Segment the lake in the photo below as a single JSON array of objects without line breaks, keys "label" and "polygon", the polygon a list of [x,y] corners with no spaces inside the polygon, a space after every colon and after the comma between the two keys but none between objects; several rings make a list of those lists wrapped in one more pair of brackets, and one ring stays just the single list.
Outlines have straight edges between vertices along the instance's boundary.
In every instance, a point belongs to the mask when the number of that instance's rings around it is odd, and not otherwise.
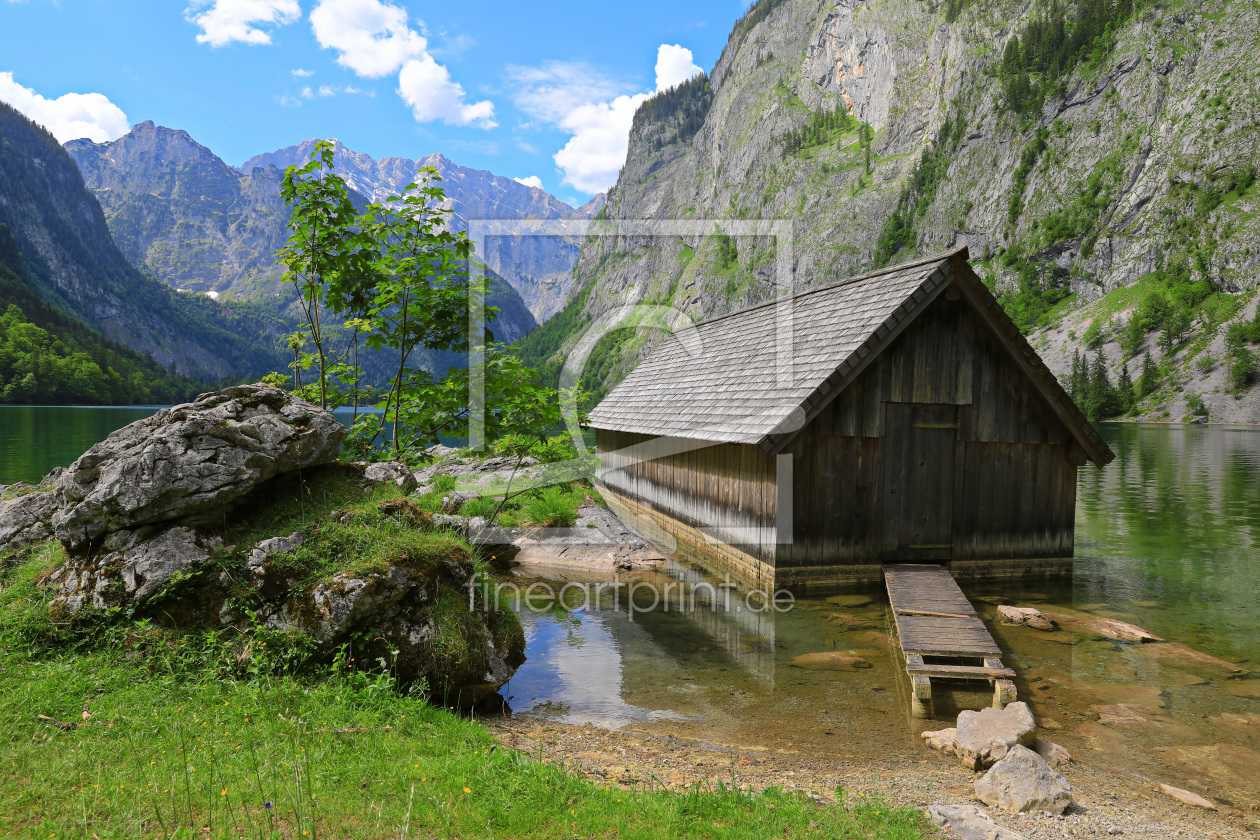
[{"label": "lake", "polygon": [[[119,428],[151,415],[165,406],[86,407],[82,406],[0,406],[0,485],[21,482],[35,483],[55,467],[69,465],[89,448]],[[354,412],[349,407],[333,412],[344,424],[349,425]]]},{"label": "lake", "polygon": [[[1258,746],[1260,679],[1232,668],[1260,669],[1260,429],[1209,426],[1106,424],[1099,428],[1118,458],[1102,471],[1089,466],[1080,472],[1075,571],[1070,581],[965,588],[1004,652],[1004,662],[1018,670],[1017,688],[1042,727],[1080,759],[1184,787],[1201,780],[1219,797],[1241,803],[1260,803],[1260,753]],[[645,594],[631,612],[626,585],[589,597],[596,576],[533,570],[520,575],[520,585],[543,584],[568,596],[522,607],[529,659],[502,692],[513,713],[701,740],[718,745],[800,750],[843,761],[900,754],[931,758],[918,733],[951,725],[960,708],[981,708],[989,703],[991,690],[937,682],[935,720],[910,719],[908,682],[882,591],[833,599],[802,599],[787,613],[743,609],[736,591],[731,604],[653,605]],[[1072,629],[1095,615],[1133,622],[1169,640],[1170,644],[1126,645]],[[1036,606],[1069,629],[1052,632],[1004,626],[997,621],[996,604]],[[852,651],[871,665],[859,671],[812,671],[791,665],[796,655],[833,650]],[[643,577],[659,591],[670,579],[685,587],[709,579],[696,560],[677,553],[663,571]],[[838,611],[857,619],[846,628],[830,619]],[[1107,712],[1127,719],[1122,723],[1099,722]]]},{"label": "lake", "polygon": [[[1018,673],[1017,687],[1042,724],[1073,752],[1184,787],[1188,778],[1202,778],[1219,796],[1260,804],[1260,758],[1251,724],[1260,695],[1260,678],[1236,673],[1213,656],[1260,671],[1260,432],[1252,427],[1106,424],[1099,428],[1118,458],[1103,470],[1085,467],[1079,479],[1075,573],[1069,582],[966,589]],[[923,751],[918,731],[942,727],[960,708],[987,705],[986,692],[939,690],[935,722],[909,719],[907,679],[895,645],[882,592],[838,604],[823,599],[801,600],[787,613],[638,602],[641,611],[630,612],[623,588],[583,598],[584,587],[610,582],[597,576],[534,570],[515,579],[520,584],[572,585],[565,596],[522,609],[529,659],[502,692],[514,713],[701,739],[711,743],[813,750],[837,758]],[[0,484],[37,480],[54,466],[67,464],[108,433],[157,409],[0,407]],[[1104,615],[1137,624],[1177,644],[1126,645],[1079,633],[1004,627],[994,619],[998,602],[1035,606],[1064,622]],[[796,655],[827,650],[854,650],[872,666],[857,672],[803,670],[790,664]],[[709,579],[694,559],[678,553],[653,581],[693,586]],[[1141,723],[1103,726],[1097,708],[1126,704]],[[860,623],[844,630],[828,619],[836,612],[852,614]]]}]

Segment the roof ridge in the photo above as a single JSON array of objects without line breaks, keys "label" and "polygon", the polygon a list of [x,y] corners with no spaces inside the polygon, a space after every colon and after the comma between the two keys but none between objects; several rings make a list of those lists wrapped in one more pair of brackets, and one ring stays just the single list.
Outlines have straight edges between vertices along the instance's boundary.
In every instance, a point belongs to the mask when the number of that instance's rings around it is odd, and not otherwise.
[{"label": "roof ridge", "polygon": [[864,274],[850,277],[794,293],[790,295],[773,299],[725,314],[716,316],[691,324],[690,328],[699,328],[723,320],[755,311],[759,309],[866,280],[933,262],[943,262],[967,247],[963,246],[949,251],[942,252],[915,260],[886,267]]}]

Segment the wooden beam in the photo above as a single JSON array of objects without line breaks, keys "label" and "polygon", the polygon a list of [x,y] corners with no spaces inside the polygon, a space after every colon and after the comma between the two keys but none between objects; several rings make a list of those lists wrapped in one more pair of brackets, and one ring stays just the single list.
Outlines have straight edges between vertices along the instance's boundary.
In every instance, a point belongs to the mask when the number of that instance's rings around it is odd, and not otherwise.
[{"label": "wooden beam", "polygon": [[915,664],[907,663],[907,671],[911,676],[918,675],[933,677],[963,679],[989,679],[1010,678],[1016,675],[1014,670],[1004,667],[993,668],[985,666],[967,666],[928,664]]}]

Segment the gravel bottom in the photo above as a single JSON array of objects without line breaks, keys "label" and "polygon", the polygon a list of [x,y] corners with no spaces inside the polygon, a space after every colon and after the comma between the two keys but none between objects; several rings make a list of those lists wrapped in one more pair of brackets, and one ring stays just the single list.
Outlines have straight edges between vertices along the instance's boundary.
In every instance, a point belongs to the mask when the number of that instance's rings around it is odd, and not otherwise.
[{"label": "gravel bottom", "polygon": [[635,732],[549,722],[522,716],[489,720],[487,725],[503,745],[571,768],[593,782],[629,789],[650,786],[682,791],[694,785],[738,784],[742,789],[761,790],[772,786],[805,792],[822,805],[836,804],[838,788],[846,800],[875,796],[893,804],[922,808],[935,803],[970,804],[1002,826],[1031,840],[1060,840],[1064,838],[1109,838],[1237,840],[1260,838],[1260,812],[1223,809],[1212,813],[1170,800],[1150,779],[1078,763],[1059,769],[1071,784],[1075,803],[1064,816],[1009,814],[989,808],[972,797],[972,785],[979,775],[944,757],[923,759],[921,755],[893,756],[861,762],[835,761],[782,751],[755,750],[709,744]]}]

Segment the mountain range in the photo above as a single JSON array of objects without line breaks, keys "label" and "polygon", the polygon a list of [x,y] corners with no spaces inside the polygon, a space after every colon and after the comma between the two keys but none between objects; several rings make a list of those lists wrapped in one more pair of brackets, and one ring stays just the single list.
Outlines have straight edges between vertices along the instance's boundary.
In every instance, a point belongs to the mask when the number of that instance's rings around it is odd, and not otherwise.
[{"label": "mountain range", "polygon": [[[183,131],[143,122],[115,141],[105,143],[77,140],[65,144],[101,205],[123,254],[175,289],[240,299],[275,296],[281,291],[283,270],[274,255],[287,239],[288,214],[279,192],[284,168],[309,161],[315,139],[249,159],[240,169],[232,167]],[[333,141],[335,170],[346,180],[359,206],[400,193],[424,166],[439,172],[456,230],[467,230],[470,219],[539,220],[573,226],[565,235],[500,237],[488,241],[481,254],[488,267],[517,291],[535,318],[545,319],[562,305],[586,224],[602,206],[602,195],[576,210],[542,190],[486,171],[462,167],[437,154],[414,160],[392,157],[377,161]],[[534,327],[533,317],[517,318],[515,302],[503,301],[500,328],[511,341]]]},{"label": "mountain range", "polygon": [[[284,365],[270,338],[276,324],[262,309],[248,304],[221,304],[204,297],[183,295],[139,271],[117,247],[99,203],[85,185],[75,162],[49,132],[6,104],[0,103],[0,223],[9,228],[22,268],[12,267],[12,276],[60,314],[73,317],[109,339],[152,357],[163,367],[203,379],[264,373]],[[49,312],[47,322],[56,321]]]},{"label": "mountain range", "polygon": [[[554,372],[591,324],[634,303],[673,307],[675,323],[716,316],[766,299],[790,283],[800,290],[922,255],[966,245],[975,266],[1066,385],[1087,356],[1093,381],[1121,382],[1149,360],[1157,386],[1137,396],[1129,417],[1260,421],[1260,390],[1255,385],[1256,288],[1260,279],[1260,121],[1260,89],[1248,50],[1260,32],[1260,12],[1246,2],[1219,0],[1209,8],[1067,0],[1048,12],[1036,5],[948,0],[942,3],[835,0],[758,0],[736,24],[712,73],[645,101],[634,118],[627,160],[600,220],[655,220],[675,226],[659,235],[587,236],[565,307],[522,344],[527,359]],[[615,330],[591,351],[586,382],[597,394],[621,379],[661,338],[661,330]],[[745,226],[742,233],[721,229],[725,221]]]}]

